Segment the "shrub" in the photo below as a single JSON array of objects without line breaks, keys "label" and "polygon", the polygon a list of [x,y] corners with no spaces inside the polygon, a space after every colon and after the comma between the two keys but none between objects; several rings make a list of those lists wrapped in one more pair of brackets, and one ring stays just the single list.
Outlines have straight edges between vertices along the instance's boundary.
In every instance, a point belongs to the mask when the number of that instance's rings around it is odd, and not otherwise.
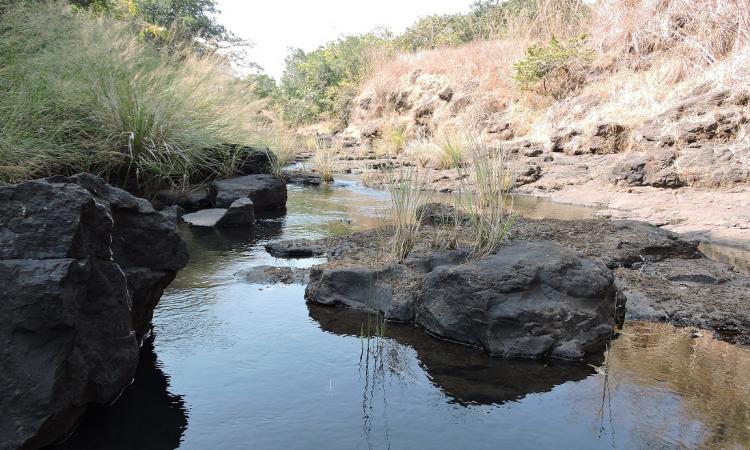
[{"label": "shrub", "polygon": [[560,40],[553,36],[547,46],[532,46],[527,49],[525,58],[514,65],[514,79],[522,90],[533,91],[560,99],[583,83],[584,72],[593,58],[593,51],[587,47],[585,34],[565,40]]},{"label": "shrub", "polygon": [[246,144],[252,140],[243,124],[250,115],[251,91],[248,84],[231,76],[224,60],[211,54],[198,54],[188,49],[176,51],[161,50],[139,39],[127,22],[76,11],[62,2],[21,4],[5,8],[0,16],[0,54],[4,57],[0,74],[0,124],[0,177],[0,181],[11,182],[33,177],[88,171],[103,175],[113,182],[135,181],[143,189],[164,184],[181,185],[234,170],[232,163],[238,159],[236,152],[226,150],[225,143]]},{"label": "shrub", "polygon": [[474,195],[458,195],[457,199],[464,213],[471,218],[469,225],[469,234],[471,238],[472,258],[478,258],[496,252],[505,240],[514,221],[512,212],[513,204],[510,192],[513,187],[513,178],[508,156],[504,150],[489,146],[481,137],[467,136],[467,144],[471,170],[458,169],[462,187],[461,192],[467,193],[474,189]]},{"label": "shrub", "polygon": [[448,131],[442,133],[438,138],[438,144],[440,148],[440,152],[437,164],[437,169],[444,169],[459,168],[465,166],[466,138],[462,134],[454,131]]}]

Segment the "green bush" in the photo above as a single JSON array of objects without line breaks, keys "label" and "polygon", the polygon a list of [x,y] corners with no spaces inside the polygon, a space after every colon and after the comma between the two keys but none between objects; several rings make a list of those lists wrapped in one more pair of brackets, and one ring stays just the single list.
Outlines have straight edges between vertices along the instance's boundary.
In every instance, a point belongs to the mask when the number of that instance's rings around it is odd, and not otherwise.
[{"label": "green bush", "polygon": [[307,54],[300,49],[293,50],[286,58],[286,68],[280,84],[277,99],[280,103],[284,119],[293,123],[299,123],[326,117],[338,118],[346,122],[351,99],[356,95],[358,85],[370,71],[373,54],[379,53],[375,50],[389,46],[389,34],[381,32],[374,32],[361,35],[348,36],[329,43]]},{"label": "green bush", "polygon": [[401,35],[396,38],[396,44],[401,50],[413,51],[443,47],[454,47],[475,39],[477,34],[475,26],[476,22],[472,16],[463,14],[451,14],[447,15],[432,15],[421,18],[413,25],[405,30]]},{"label": "green bush", "polygon": [[0,20],[0,182],[12,182],[34,177],[87,171],[103,175],[114,182],[137,182],[143,189],[166,184],[181,184],[233,171],[239,154],[220,145],[226,143],[246,144],[253,140],[244,128],[252,94],[249,84],[231,77],[221,65],[225,61],[210,55],[199,55],[190,50],[176,51],[159,49],[138,38],[129,23],[75,10],[62,2],[42,3],[4,7]]},{"label": "green bush", "polygon": [[593,52],[586,44],[586,36],[582,35],[577,37],[565,40],[560,40],[553,36],[547,46],[532,46],[527,49],[525,58],[515,64],[513,78],[522,90],[533,91],[559,99],[582,84],[586,69],[593,58]]}]

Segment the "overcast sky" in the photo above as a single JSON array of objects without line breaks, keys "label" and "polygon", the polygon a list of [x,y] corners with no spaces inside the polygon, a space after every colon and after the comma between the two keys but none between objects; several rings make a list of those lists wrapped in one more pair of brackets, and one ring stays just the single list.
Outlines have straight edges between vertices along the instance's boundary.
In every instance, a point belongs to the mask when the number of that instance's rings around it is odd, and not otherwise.
[{"label": "overcast sky", "polygon": [[221,11],[219,21],[240,37],[252,40],[256,46],[251,50],[251,59],[260,65],[268,73],[278,79],[283,71],[283,63],[289,47],[299,47],[307,52],[342,35],[367,32],[377,27],[386,27],[397,33],[421,16],[468,11],[473,0],[285,0],[217,0]]}]

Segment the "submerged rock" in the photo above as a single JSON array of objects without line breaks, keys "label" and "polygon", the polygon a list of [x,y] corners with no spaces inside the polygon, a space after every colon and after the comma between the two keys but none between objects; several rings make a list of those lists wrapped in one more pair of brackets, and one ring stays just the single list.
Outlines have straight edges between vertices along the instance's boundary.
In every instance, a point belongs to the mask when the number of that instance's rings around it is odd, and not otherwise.
[{"label": "submerged rock", "polygon": [[256,211],[281,209],[285,208],[287,197],[286,183],[281,179],[272,175],[264,174],[256,174],[214,181],[210,186],[210,192],[213,203],[216,208],[227,208],[235,201],[241,198],[249,198],[253,201]]},{"label": "submerged rock", "polygon": [[313,243],[307,240],[286,240],[284,241],[278,241],[267,244],[265,248],[272,256],[284,258],[305,258],[325,255],[329,250],[323,245]]},{"label": "submerged rock", "polygon": [[297,185],[308,186],[319,186],[324,183],[322,175],[313,172],[301,171],[289,171],[284,173],[284,177],[288,183]]},{"label": "submerged rock", "polygon": [[89,174],[80,174],[73,177],[54,177],[0,188],[0,298],[0,359],[4,380],[0,385],[0,448],[37,448],[54,442],[69,433],[88,403],[106,403],[114,399],[131,382],[138,360],[138,340],[147,332],[154,308],[164,289],[187,262],[187,248],[169,219],[153,209],[148,201],[137,198]]},{"label": "submerged rock", "polygon": [[280,267],[264,265],[250,268],[239,273],[238,275],[243,278],[246,282],[254,284],[303,284],[307,282],[309,274],[309,268]]}]

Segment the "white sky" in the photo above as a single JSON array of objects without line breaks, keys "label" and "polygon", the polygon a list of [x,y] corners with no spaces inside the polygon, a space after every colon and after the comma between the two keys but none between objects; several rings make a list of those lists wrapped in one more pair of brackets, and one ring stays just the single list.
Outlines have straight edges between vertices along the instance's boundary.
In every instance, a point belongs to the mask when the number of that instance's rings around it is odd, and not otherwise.
[{"label": "white sky", "polygon": [[246,0],[217,0],[221,13],[219,21],[238,36],[252,40],[256,46],[250,51],[250,59],[258,64],[269,74],[278,80],[283,72],[284,60],[289,47],[298,47],[310,51],[345,34],[363,33],[378,27],[385,27],[397,33],[401,31],[421,16],[468,11],[473,0],[271,0],[260,1]]}]

